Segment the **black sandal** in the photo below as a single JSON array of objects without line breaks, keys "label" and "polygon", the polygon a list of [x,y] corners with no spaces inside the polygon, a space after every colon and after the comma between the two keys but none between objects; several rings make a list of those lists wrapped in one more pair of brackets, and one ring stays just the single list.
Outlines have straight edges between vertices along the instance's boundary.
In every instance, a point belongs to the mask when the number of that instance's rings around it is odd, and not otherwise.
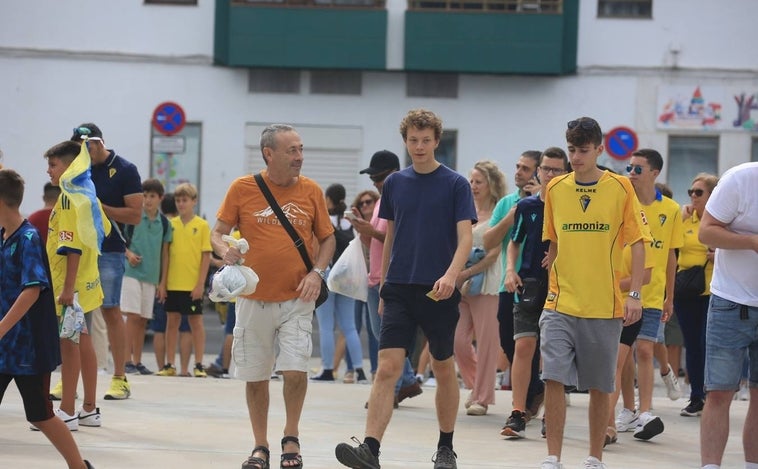
[{"label": "black sandal", "polygon": [[[303,463],[302,456],[299,452],[289,453],[285,453],[283,452],[281,456],[280,463],[280,469],[299,469],[303,468]],[[285,444],[291,442],[296,444],[300,446],[298,437],[290,436],[285,436],[281,441],[282,451],[284,451]],[[285,461],[291,464],[289,465],[284,465]],[[297,464],[292,465],[293,461]]]},{"label": "black sandal", "polygon": [[[242,469],[270,469],[270,452],[268,448],[263,446],[258,446],[253,449],[251,454],[242,464]],[[255,453],[265,453],[265,459],[255,456],[254,457]]]}]

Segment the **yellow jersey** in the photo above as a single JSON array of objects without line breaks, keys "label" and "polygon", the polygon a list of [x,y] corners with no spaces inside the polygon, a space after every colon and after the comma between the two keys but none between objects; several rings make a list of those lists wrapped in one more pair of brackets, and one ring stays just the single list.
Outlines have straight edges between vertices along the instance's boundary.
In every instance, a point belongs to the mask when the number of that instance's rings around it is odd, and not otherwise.
[{"label": "yellow jersey", "polygon": [[710,284],[712,279],[714,267],[714,263],[709,261],[706,265],[708,247],[700,242],[698,237],[700,222],[701,221],[695,211],[691,216],[682,220],[683,236],[683,244],[679,251],[678,258],[678,270],[682,270],[697,266],[701,266],[705,265],[705,272],[706,288],[702,296],[710,295]]},{"label": "yellow jersey", "polygon": [[550,270],[548,295],[545,308],[578,317],[611,319],[623,317],[623,299],[617,278],[622,269],[624,245],[647,239],[644,226],[647,222],[630,181],[626,178],[606,171],[596,182],[589,184],[576,183],[574,173],[554,178],[546,190],[543,239],[556,244],[557,255]]},{"label": "yellow jersey", "polygon": [[167,277],[167,290],[176,291],[192,291],[195,287],[199,277],[202,258],[203,254],[212,250],[210,242],[210,228],[208,223],[196,214],[188,223],[184,224],[178,215],[170,220],[173,230],[173,239],[169,246],[169,265]]},{"label": "yellow jersey", "polygon": [[649,283],[643,286],[641,291],[643,308],[663,309],[666,285],[666,268],[670,249],[682,248],[683,242],[683,234],[680,207],[675,201],[667,197],[663,197],[660,193],[656,191],[656,199],[649,205],[642,206],[648,221],[652,240],[650,244],[651,250],[645,252],[653,256],[654,262],[651,279]]},{"label": "yellow jersey", "polygon": [[[81,255],[77,271],[74,290],[78,293],[78,301],[84,312],[90,312],[102,305],[104,295],[102,290],[98,266],[98,246],[89,246],[83,243],[78,229],[76,211],[66,194],[61,194],[58,199],[50,215],[46,249],[50,265],[52,279],[53,291],[56,298],[61,294],[65,280],[67,267],[67,253],[76,253]],[[111,225],[98,200],[98,205],[106,234],[110,232]],[[61,308],[57,308],[59,316]]]}]

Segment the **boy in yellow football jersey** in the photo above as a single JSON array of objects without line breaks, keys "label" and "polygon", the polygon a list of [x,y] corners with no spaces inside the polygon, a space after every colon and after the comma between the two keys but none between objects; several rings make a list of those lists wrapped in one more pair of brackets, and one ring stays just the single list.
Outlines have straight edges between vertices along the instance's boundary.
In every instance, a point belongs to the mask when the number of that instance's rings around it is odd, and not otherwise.
[{"label": "boy in yellow football jersey", "polygon": [[[640,294],[644,269],[644,222],[639,203],[629,180],[598,168],[597,160],[603,151],[601,127],[593,118],[583,117],[569,122],[566,137],[573,172],[553,179],[548,186],[545,198],[543,240],[549,240],[548,264],[550,268],[548,295],[540,321],[543,368],[542,378],[545,382],[545,415],[548,456],[542,463],[542,469],[559,469],[563,467],[560,461],[565,423],[565,384],[589,391],[589,454],[583,467],[604,468],[602,453],[609,410],[609,394],[613,391],[618,347],[622,324],[630,324],[639,320],[642,310]],[[632,270],[629,296],[622,297],[617,276],[621,268],[623,246],[629,243],[632,251]]]},{"label": "boy in yellow football jersey", "polygon": [[[196,362],[194,372],[194,377],[207,377],[202,363],[205,343],[202,303],[206,279],[209,269],[211,248],[210,239],[210,228],[207,222],[194,213],[197,202],[198,192],[194,185],[187,183],[182,183],[175,188],[174,195],[178,216],[170,220],[173,230],[173,240],[169,248],[169,266],[167,282],[167,295],[165,305],[167,313],[166,340],[166,352],[167,362],[160,374],[165,376],[175,374],[174,367],[178,332],[182,315],[187,315],[192,335]],[[188,370],[182,369],[182,375],[188,374]]]},{"label": "boy in yellow football jersey", "polygon": [[[89,331],[91,324],[91,312],[102,305],[103,297],[98,266],[99,246],[89,244],[83,240],[79,215],[72,200],[65,191],[59,197],[50,215],[46,248],[49,261],[54,294],[59,306],[69,306],[74,304],[74,293],[78,296],[78,302],[85,314],[85,325],[81,332],[78,343],[68,339],[60,339],[62,362],[62,395],[60,407],[56,412],[72,431],[78,430],[79,425],[97,427],[102,425],[100,411],[96,406],[97,360]],[[47,160],[48,174],[53,185],[59,186],[63,175],[82,151],[82,144],[66,141],[51,147],[44,155]],[[84,389],[84,401],[80,410],[75,410],[75,395],[80,372]],[[105,234],[110,233],[111,225],[93,193],[93,197],[98,206],[94,213],[100,213],[97,222],[102,224]]]}]

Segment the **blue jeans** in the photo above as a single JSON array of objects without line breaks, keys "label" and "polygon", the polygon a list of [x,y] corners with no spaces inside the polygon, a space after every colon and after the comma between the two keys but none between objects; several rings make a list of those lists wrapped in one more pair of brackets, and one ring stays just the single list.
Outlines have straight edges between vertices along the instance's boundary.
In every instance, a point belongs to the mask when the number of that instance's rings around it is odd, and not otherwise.
[{"label": "blue jeans", "polygon": [[[369,313],[367,303],[356,299],[355,302],[355,321],[356,327],[359,337],[362,328],[364,312],[366,316],[367,335],[368,341],[369,356],[371,367],[371,372],[372,374],[376,372],[378,359],[378,340],[374,334],[372,327],[372,324],[368,317]],[[349,351],[346,350],[346,354],[345,355],[347,367],[350,370],[354,369],[353,363]]]},{"label": "blue jeans", "polygon": [[122,286],[122,282],[125,270],[125,252],[103,252],[98,258],[98,267],[102,289],[104,295],[102,307],[106,308],[110,308],[119,306]]},{"label": "blue jeans", "polygon": [[705,390],[710,391],[735,391],[739,389],[745,355],[747,353],[749,357],[749,377],[751,386],[758,386],[758,307],[747,307],[747,318],[741,318],[741,305],[712,294],[707,319],[705,367]]},{"label": "blue jeans", "polygon": [[[225,326],[225,335],[232,335],[233,331],[236,321],[236,302],[228,302],[227,305],[227,312]],[[222,341],[222,346],[217,357],[215,361],[219,368],[223,368],[223,350],[224,346]],[[188,316],[183,315],[183,320]]]},{"label": "blue jeans", "polygon": [[334,370],[333,362],[335,347],[334,327],[336,322],[345,337],[346,349],[357,364],[362,364],[362,350],[355,323],[355,314],[354,299],[330,291],[328,299],[315,310],[319,325],[321,358],[323,369]]},{"label": "blue jeans", "polygon": [[[367,300],[368,314],[371,325],[371,329],[378,342],[381,328],[381,317],[378,313],[379,298],[379,285],[368,288],[368,296]],[[412,366],[409,358],[406,358],[402,375],[398,380],[395,387],[395,393],[397,394],[401,387],[409,386],[416,382]],[[412,350],[409,350],[409,357],[412,353]]]},{"label": "blue jeans", "polygon": [[686,366],[691,386],[690,400],[701,400],[705,398],[704,383],[705,354],[706,346],[706,330],[709,295],[692,298],[674,300],[674,307],[684,339]]}]

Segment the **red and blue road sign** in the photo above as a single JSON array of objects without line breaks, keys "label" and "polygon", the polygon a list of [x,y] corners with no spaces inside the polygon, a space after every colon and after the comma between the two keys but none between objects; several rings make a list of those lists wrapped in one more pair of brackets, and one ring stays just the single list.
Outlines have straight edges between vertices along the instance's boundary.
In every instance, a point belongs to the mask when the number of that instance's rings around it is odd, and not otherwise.
[{"label": "red and blue road sign", "polygon": [[184,111],[179,104],[172,102],[163,102],[156,107],[153,114],[152,125],[156,130],[164,135],[170,136],[179,133],[184,127],[186,123],[186,119]]},{"label": "red and blue road sign", "polygon": [[631,128],[625,127],[615,127],[608,132],[605,137],[605,148],[608,154],[615,159],[624,160],[630,158],[633,152],[637,150],[638,146],[638,138],[636,133]]}]

